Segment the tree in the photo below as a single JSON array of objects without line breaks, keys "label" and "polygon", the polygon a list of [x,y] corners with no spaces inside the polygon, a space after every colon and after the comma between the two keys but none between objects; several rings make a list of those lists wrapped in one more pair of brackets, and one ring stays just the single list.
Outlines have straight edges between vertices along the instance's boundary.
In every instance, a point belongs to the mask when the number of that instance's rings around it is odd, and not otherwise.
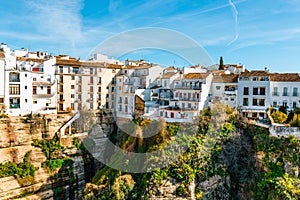
[{"label": "tree", "polygon": [[222,56],[220,57],[219,70],[224,70],[225,69],[223,61],[223,57]]},{"label": "tree", "polygon": [[288,115],[280,111],[274,111],[271,115],[275,123],[279,123],[281,124],[285,122],[286,122],[286,121],[288,117]]}]

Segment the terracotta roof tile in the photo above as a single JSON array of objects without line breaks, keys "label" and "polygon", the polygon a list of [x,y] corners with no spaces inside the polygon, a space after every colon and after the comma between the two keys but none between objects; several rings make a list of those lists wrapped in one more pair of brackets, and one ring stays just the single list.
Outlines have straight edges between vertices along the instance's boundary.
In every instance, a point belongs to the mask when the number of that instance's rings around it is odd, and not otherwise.
[{"label": "terracotta roof tile", "polygon": [[298,73],[274,73],[270,75],[270,80],[276,82],[300,82],[300,77]]},{"label": "terracotta roof tile", "polygon": [[211,73],[188,73],[190,74],[185,74],[183,75],[183,79],[203,79],[207,78],[210,74]]},{"label": "terracotta roof tile", "polygon": [[163,74],[161,78],[165,79],[170,78],[175,75],[177,74],[173,72],[168,72],[164,74]]},{"label": "terracotta roof tile", "polygon": [[16,57],[16,60],[30,62],[30,61],[34,62],[38,62],[41,63],[47,60],[48,59],[38,58],[34,58],[20,57]]},{"label": "terracotta roof tile", "polygon": [[213,82],[218,83],[237,83],[238,81],[238,75],[234,74],[223,74],[221,75],[215,75],[213,78]]},{"label": "terracotta roof tile", "polygon": [[4,52],[0,51],[0,58],[5,58],[5,56]]},{"label": "terracotta roof tile", "polygon": [[246,71],[241,74],[241,76],[270,76],[270,73],[268,71],[262,70],[254,70],[250,71]]},{"label": "terracotta roof tile", "polygon": [[175,70],[177,69],[173,66],[168,66],[170,67],[165,68],[165,70]]}]

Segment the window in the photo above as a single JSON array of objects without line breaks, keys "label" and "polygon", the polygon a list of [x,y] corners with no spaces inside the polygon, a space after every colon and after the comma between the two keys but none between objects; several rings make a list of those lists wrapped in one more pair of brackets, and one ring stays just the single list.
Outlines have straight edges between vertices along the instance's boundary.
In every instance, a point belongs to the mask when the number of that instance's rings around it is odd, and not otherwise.
[{"label": "window", "polygon": [[93,86],[90,86],[90,92],[93,92]]},{"label": "window", "polygon": [[37,100],[33,100],[33,104],[37,104]]},{"label": "window", "polygon": [[277,107],[278,103],[277,105],[277,101],[274,101],[273,103],[273,107]]},{"label": "window", "polygon": [[90,84],[93,84],[93,79],[94,81],[93,77],[90,77]]},{"label": "window", "polygon": [[287,107],[287,101],[283,101],[283,107]]},{"label": "window", "polygon": [[51,94],[51,86],[47,86],[47,94]]},{"label": "window", "polygon": [[252,118],[257,118],[257,113],[252,113]]},{"label": "window", "polygon": [[258,81],[260,79],[257,77],[253,77],[253,81]]},{"label": "window", "polygon": [[25,77],[27,77],[27,74],[25,72]]},{"label": "window", "polygon": [[43,90],[43,86],[41,86],[41,90]]},{"label": "window", "polygon": [[248,77],[244,77],[244,80],[247,81],[250,79]]},{"label": "window", "polygon": [[100,76],[98,79],[98,83],[100,83],[101,85],[102,79]]},{"label": "window", "polygon": [[243,106],[248,106],[248,98],[243,98]]},{"label": "window", "polygon": [[293,88],[293,96],[298,96],[298,88]]},{"label": "window", "polygon": [[126,114],[128,111],[128,107],[129,106],[125,105],[125,110]]},{"label": "window", "polygon": [[221,86],[216,86],[216,89],[219,90],[220,90]]},{"label": "window", "polygon": [[288,89],[289,88],[285,87],[283,89],[283,96],[288,96]]},{"label": "window", "polygon": [[25,99],[25,103],[27,103],[27,99]]},{"label": "window", "polygon": [[71,94],[71,98],[74,98],[74,94]]},{"label": "window", "polygon": [[90,103],[90,109],[93,109],[93,103]]},{"label": "window", "polygon": [[93,72],[93,68],[90,68],[90,73],[92,76]]},{"label": "window", "polygon": [[278,96],[278,87],[274,87],[273,90],[273,96]]},{"label": "window", "polygon": [[25,91],[27,88],[27,86],[25,86]]},{"label": "window", "polygon": [[71,89],[75,89],[75,85],[71,85]]},{"label": "window", "polygon": [[293,108],[296,108],[297,106],[297,102],[293,102]]},{"label": "window", "polygon": [[[78,74],[79,72],[79,68],[77,67],[73,67],[73,72],[74,74]],[[74,77],[74,76],[73,75],[73,77]]]},{"label": "window", "polygon": [[266,88],[262,87],[260,89],[260,95],[265,95],[265,89]]},{"label": "window", "polygon": [[259,106],[265,106],[265,99],[259,99]]},{"label": "window", "polygon": [[122,103],[122,97],[119,97],[119,103]]},{"label": "window", "polygon": [[252,105],[255,106],[259,105],[258,104],[258,100],[257,99],[253,99]]},{"label": "window", "polygon": [[12,109],[13,108],[20,108],[20,98],[10,98],[9,100],[10,104],[10,108]]},{"label": "window", "polygon": [[9,94],[12,95],[20,95],[20,85],[18,84],[10,84],[9,87]]},{"label": "window", "polygon": [[119,105],[119,111],[122,111],[122,105]]},{"label": "window", "polygon": [[36,78],[33,78],[33,81],[36,81]]},{"label": "window", "polygon": [[234,101],[234,98],[231,98],[231,101]]},{"label": "window", "polygon": [[253,88],[253,95],[258,95],[258,88]]},{"label": "window", "polygon": [[33,95],[36,95],[37,93],[37,86],[33,86]]},{"label": "window", "polygon": [[75,76],[71,76],[71,80],[75,80]]},{"label": "window", "polygon": [[188,108],[191,108],[191,103],[188,103]]},{"label": "window", "polygon": [[244,87],[244,92],[243,90],[244,94],[243,92],[244,95],[249,95],[249,88],[248,87]]}]

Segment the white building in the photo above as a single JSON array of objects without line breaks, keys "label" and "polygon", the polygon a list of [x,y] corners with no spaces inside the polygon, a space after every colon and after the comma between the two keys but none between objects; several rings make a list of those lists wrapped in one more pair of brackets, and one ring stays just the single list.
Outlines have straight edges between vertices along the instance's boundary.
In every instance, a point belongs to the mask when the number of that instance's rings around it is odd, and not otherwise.
[{"label": "white building", "polygon": [[3,86],[4,88],[4,95],[0,94],[3,98],[6,109],[6,113],[13,116],[24,115],[30,113],[56,113],[56,92],[55,69],[55,59],[45,54],[38,53],[34,58],[29,58],[29,54],[27,50],[23,50],[11,51],[6,45],[2,44],[1,49],[4,53],[4,63],[2,62],[2,74],[4,68],[4,74],[3,78],[4,82]]},{"label": "white building", "polygon": [[254,119],[261,118],[267,118],[267,110],[271,104],[270,99],[270,72],[266,71],[257,71],[245,72],[240,75],[238,81],[238,97],[237,104],[239,109],[243,116]]},{"label": "white building", "polygon": [[209,96],[210,96],[210,103],[214,103],[216,101],[220,101],[218,102],[224,103],[232,107],[237,107],[237,102],[238,82],[238,75],[234,74],[215,74],[213,78],[212,84]]},{"label": "white building", "polygon": [[270,98],[271,98],[270,102],[271,104],[274,108],[278,108],[282,106],[287,108],[287,111],[291,110],[296,107],[300,107],[300,94],[299,96],[300,88],[300,77],[298,73],[272,73],[270,77],[270,85],[271,93]]},{"label": "white building", "polygon": [[181,76],[175,80],[175,86],[173,91],[174,95],[174,99],[170,101],[170,106],[160,106],[159,111],[160,117],[162,117],[168,122],[191,122],[199,113],[199,111],[208,106],[208,95],[210,90],[212,79],[213,77],[211,73],[191,73],[187,74],[181,74]]},{"label": "white building", "polygon": [[[149,101],[150,97],[149,88],[155,85],[156,79],[158,77],[163,73],[164,68],[158,65],[146,62],[142,60],[138,61],[126,60],[125,65],[119,73],[116,78],[115,93],[109,95],[114,95],[115,103],[116,106],[110,106],[109,108],[114,110],[117,117],[124,118],[132,118],[136,113],[136,96],[144,101]],[[145,110],[142,112],[145,113]]]}]

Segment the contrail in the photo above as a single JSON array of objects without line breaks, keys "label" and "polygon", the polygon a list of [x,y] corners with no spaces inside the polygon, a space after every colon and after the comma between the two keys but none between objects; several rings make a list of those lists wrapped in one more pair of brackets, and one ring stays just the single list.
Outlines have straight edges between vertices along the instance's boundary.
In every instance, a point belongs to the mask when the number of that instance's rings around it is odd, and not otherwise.
[{"label": "contrail", "polygon": [[230,45],[237,40],[239,36],[238,29],[238,12],[235,5],[232,1],[233,0],[228,0],[229,5],[233,8],[232,9],[235,19],[235,35],[234,39],[230,42],[229,41],[228,46]]}]

